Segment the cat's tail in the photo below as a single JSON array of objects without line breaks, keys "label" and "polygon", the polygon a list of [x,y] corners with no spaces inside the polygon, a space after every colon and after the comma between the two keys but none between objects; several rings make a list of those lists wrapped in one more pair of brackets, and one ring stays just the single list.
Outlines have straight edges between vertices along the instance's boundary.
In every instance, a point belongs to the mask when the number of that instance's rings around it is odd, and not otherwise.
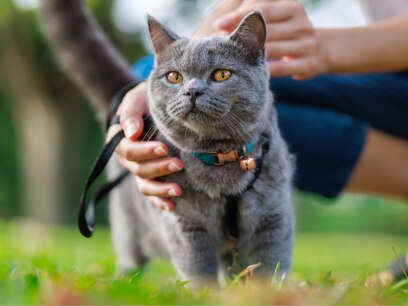
[{"label": "cat's tail", "polygon": [[86,6],[84,0],[42,0],[42,21],[44,33],[49,40],[56,54],[58,60],[66,74],[74,81],[90,100],[97,113],[99,119],[104,120],[107,114],[110,100],[118,90],[133,81],[128,65],[122,57],[117,51],[97,23]]}]

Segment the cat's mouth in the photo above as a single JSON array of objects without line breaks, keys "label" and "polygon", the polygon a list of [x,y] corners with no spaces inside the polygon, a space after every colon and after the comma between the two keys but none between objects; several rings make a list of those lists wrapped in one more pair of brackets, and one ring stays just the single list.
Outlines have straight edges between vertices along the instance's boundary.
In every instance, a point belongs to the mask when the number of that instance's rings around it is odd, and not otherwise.
[{"label": "cat's mouth", "polygon": [[173,120],[172,130],[175,134],[187,137],[191,134],[194,139],[205,139],[207,143],[210,141],[214,141],[218,144],[213,147],[219,147],[219,143],[226,141],[225,145],[233,146],[246,143],[249,135],[248,131],[238,119],[235,119],[229,108],[226,107],[222,109],[220,108],[216,109],[210,105],[185,105],[187,104],[181,105],[180,104],[175,107],[168,108],[167,113]]},{"label": "cat's mouth", "polygon": [[186,112],[184,119],[188,121],[189,120],[207,122],[207,124],[209,120],[213,120],[215,119],[204,112],[199,110],[198,109],[193,107],[190,111]]},{"label": "cat's mouth", "polygon": [[170,122],[174,122],[168,127],[163,126],[164,133],[172,139],[176,145],[185,150],[186,149],[193,151],[205,152],[210,151],[216,151],[220,150],[225,151],[238,147],[242,147],[249,141],[251,134],[247,129],[243,129],[243,125],[234,125],[230,118],[229,114],[218,114],[215,117],[213,113],[209,114],[204,111],[197,108],[181,109],[179,108],[177,113],[170,113],[171,119],[166,119]]},{"label": "cat's mouth", "polygon": [[178,120],[181,125],[190,130],[195,134],[203,136],[206,135],[212,135],[223,126],[222,125],[220,118],[216,118],[213,116],[199,109],[195,108],[188,111],[182,116],[178,116]]}]

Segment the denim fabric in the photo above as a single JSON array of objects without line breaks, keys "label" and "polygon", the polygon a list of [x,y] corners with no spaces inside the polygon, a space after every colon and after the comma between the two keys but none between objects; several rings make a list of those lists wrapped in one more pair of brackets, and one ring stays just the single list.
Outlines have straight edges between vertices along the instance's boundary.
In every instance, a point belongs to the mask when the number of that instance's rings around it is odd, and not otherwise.
[{"label": "denim fabric", "polygon": [[[371,126],[396,136],[408,139],[408,73],[388,74],[342,75],[328,75],[301,82],[293,80],[289,78],[271,79],[271,88],[274,92],[280,128],[292,154],[296,155],[297,163],[297,169],[295,175],[295,185],[300,190],[319,194],[329,198],[336,197],[344,188],[360,156],[364,145],[367,126]],[[153,65],[153,56],[148,56],[138,61],[132,68],[133,75],[143,79],[147,77]]]},{"label": "denim fabric", "polygon": [[276,100],[307,106],[314,106],[333,110],[342,113],[348,114],[358,119],[366,122],[373,127],[393,135],[406,139],[408,139],[408,73],[402,71],[401,73],[385,74],[341,75],[328,75],[314,78],[308,81],[302,82],[295,81],[289,78],[275,79],[271,79],[271,88],[275,95]]},{"label": "denim fabric", "polygon": [[325,109],[311,106],[297,105],[292,103],[276,102],[276,104],[281,132],[289,147],[290,152],[296,156],[296,170],[294,180],[295,186],[301,190],[319,194],[329,198],[336,197],[344,188],[361,153],[364,143],[367,124],[348,115]]}]

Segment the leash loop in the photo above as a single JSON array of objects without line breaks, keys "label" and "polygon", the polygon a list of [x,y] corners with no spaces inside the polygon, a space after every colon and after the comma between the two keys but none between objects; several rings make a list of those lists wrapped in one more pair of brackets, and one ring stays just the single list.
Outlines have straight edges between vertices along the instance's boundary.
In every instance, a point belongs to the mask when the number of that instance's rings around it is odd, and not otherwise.
[{"label": "leash loop", "polygon": [[92,167],[90,172],[86,180],[80,199],[78,215],[78,226],[82,235],[88,238],[91,237],[94,229],[95,219],[95,207],[112,189],[123,181],[123,179],[129,174],[128,170],[124,172],[114,180],[105,184],[94,193],[88,205],[86,205],[87,194],[90,188],[105,168],[116,147],[125,136],[123,130],[121,130],[106,144]]}]

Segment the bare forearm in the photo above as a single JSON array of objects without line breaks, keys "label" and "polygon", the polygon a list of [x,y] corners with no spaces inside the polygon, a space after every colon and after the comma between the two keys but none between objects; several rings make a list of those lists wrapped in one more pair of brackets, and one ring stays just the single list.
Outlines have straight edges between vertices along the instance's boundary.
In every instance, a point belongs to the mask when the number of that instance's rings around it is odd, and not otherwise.
[{"label": "bare forearm", "polygon": [[408,69],[408,16],[402,16],[365,27],[345,29],[318,29],[317,34],[323,56],[327,62],[327,73],[358,73],[388,71],[395,71]]}]

